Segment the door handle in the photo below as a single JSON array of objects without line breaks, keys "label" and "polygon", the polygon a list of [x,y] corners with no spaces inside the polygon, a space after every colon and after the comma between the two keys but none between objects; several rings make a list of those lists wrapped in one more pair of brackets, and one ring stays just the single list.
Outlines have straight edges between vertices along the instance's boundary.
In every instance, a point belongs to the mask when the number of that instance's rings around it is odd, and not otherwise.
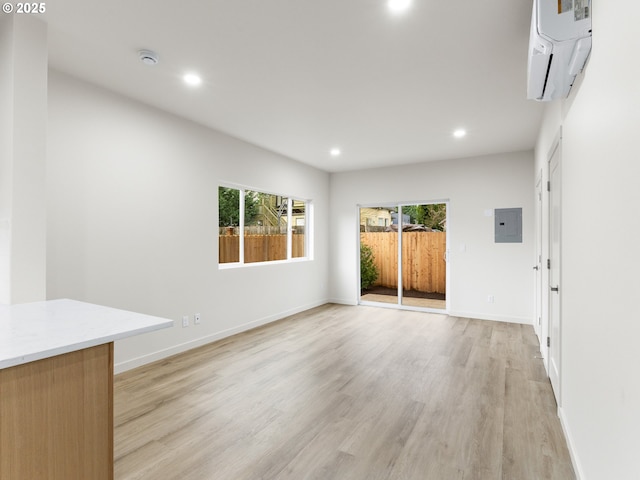
[{"label": "door handle", "polygon": [[553,292],[559,292],[559,287],[555,286],[557,287],[550,287],[550,290]]},{"label": "door handle", "polygon": [[532,268],[537,271],[538,269],[539,271],[539,266],[537,265]]}]

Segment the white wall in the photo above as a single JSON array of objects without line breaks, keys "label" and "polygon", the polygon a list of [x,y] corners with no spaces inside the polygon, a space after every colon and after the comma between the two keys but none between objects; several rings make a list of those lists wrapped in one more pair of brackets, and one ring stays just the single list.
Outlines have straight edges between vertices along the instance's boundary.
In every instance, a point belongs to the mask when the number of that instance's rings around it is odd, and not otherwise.
[{"label": "white wall", "polygon": [[[120,371],[322,303],[327,301],[328,251],[328,174],[53,71],[49,74],[49,133],[47,195],[48,205],[47,298],[66,297],[171,318],[177,322],[174,328],[116,342],[116,371]],[[220,182],[241,184],[261,190],[312,199],[315,209],[315,256],[314,261],[217,270],[217,190]],[[180,317],[197,313],[202,314],[202,325],[181,328]]]},{"label": "white wall", "polygon": [[13,162],[13,31],[13,15],[0,15],[0,304],[10,304],[10,239],[11,233],[10,228],[12,185],[13,174],[12,170]]},{"label": "white wall", "polygon": [[[535,248],[533,233],[534,205],[531,193],[534,186],[533,152],[514,153],[456,160],[335,174],[331,178],[331,298],[338,303],[356,304],[359,295],[358,274],[358,205],[369,205],[391,202],[416,202],[450,200],[448,227],[450,255],[450,314],[485,319],[531,323],[533,318],[533,261]],[[494,217],[485,217],[485,209],[523,207],[523,244],[494,244]],[[495,296],[495,304],[487,303],[488,294]]]},{"label": "white wall", "polygon": [[631,1],[623,10],[613,2],[599,2],[593,12],[593,51],[582,82],[568,101],[552,105],[548,108],[536,151],[537,166],[544,167],[554,132],[562,125],[562,263],[561,299],[562,337],[561,416],[579,477],[583,480],[615,479],[620,480],[637,479],[640,471],[637,455],[640,450],[640,384],[638,339],[640,335],[639,307],[640,277],[637,270],[640,266],[640,187],[640,145],[637,140],[640,123],[640,67],[637,61],[640,42],[637,32],[637,20],[640,16],[640,4]]},{"label": "white wall", "polygon": [[0,19],[0,238],[0,303],[19,303],[44,300],[46,280],[45,181],[47,82],[47,25],[32,15],[2,15]]}]

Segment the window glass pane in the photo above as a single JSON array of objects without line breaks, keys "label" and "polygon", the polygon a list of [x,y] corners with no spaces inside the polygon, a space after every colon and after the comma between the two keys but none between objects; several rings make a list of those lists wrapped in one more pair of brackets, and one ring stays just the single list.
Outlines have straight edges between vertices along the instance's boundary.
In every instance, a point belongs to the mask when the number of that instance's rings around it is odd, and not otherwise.
[{"label": "window glass pane", "polygon": [[247,191],[245,195],[244,259],[245,263],[251,263],[267,261],[283,260],[287,258],[287,197],[251,191]]},{"label": "window glass pane", "polygon": [[239,262],[239,233],[238,228],[240,219],[239,215],[240,209],[240,191],[237,189],[223,187],[219,187],[219,264]]},{"label": "window glass pane", "polygon": [[[398,304],[398,285],[397,281],[398,273],[397,253],[398,249],[398,237],[396,223],[398,215],[396,207],[380,207],[360,208],[360,262],[361,300],[367,301]],[[392,224],[392,228],[387,225]]]},{"label": "window glass pane", "polygon": [[305,201],[299,200],[293,200],[292,213],[292,222],[293,226],[292,231],[292,258],[300,258],[306,256],[305,248],[306,220],[306,212],[307,210]]},{"label": "window glass pane", "polygon": [[442,309],[446,309],[446,263],[445,259],[446,245],[446,204],[423,204],[402,206],[403,217],[402,240],[402,283],[403,289],[402,304],[407,306]]}]

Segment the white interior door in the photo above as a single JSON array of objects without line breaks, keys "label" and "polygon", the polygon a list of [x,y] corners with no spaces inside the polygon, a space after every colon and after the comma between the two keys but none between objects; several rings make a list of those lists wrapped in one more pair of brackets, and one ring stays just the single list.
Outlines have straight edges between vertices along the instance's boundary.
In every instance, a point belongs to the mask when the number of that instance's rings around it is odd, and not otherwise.
[{"label": "white interior door", "polygon": [[542,323],[542,287],[542,219],[543,215],[542,206],[542,197],[543,193],[542,180],[542,172],[541,170],[536,183],[536,193],[537,197],[536,210],[536,254],[534,266],[535,278],[535,310],[534,327],[541,345],[541,351],[543,354],[543,358],[545,358],[543,346],[547,344],[543,340]]},{"label": "white interior door", "polygon": [[549,285],[550,289],[549,298],[548,353],[548,365],[549,375],[558,405],[560,405],[561,346],[561,296],[560,279],[561,273],[560,269],[561,239],[561,161],[560,156],[561,150],[559,141],[549,160],[550,189],[549,196],[549,228],[550,254]]}]

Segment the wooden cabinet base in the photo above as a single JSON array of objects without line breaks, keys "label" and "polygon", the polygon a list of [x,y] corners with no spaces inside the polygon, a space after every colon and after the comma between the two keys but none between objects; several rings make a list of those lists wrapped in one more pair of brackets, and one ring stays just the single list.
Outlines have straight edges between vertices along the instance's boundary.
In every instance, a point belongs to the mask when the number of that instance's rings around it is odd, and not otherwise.
[{"label": "wooden cabinet base", "polygon": [[35,479],[52,480],[113,480],[113,342],[94,347],[9,368],[0,370],[0,479],[31,480]]}]

